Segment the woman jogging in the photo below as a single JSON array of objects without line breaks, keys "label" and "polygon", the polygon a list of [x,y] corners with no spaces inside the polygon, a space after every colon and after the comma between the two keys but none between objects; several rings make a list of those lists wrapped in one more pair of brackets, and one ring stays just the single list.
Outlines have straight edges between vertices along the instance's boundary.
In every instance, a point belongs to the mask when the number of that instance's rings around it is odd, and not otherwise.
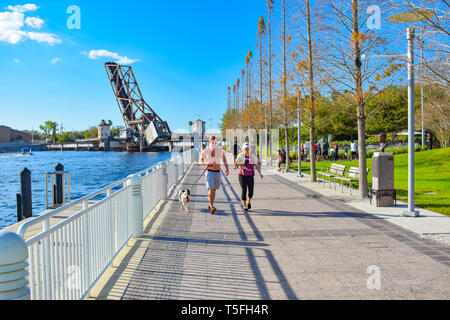
[{"label": "woman jogging", "polygon": [[[253,197],[254,189],[254,185],[255,167],[259,174],[262,179],[263,177],[260,166],[257,161],[256,157],[250,153],[250,147],[249,143],[244,143],[242,148],[243,152],[238,155],[235,165],[239,167],[239,181],[242,189],[241,198],[244,210],[247,211],[251,208],[251,201]],[[247,199],[247,194],[248,196],[248,202]]]}]

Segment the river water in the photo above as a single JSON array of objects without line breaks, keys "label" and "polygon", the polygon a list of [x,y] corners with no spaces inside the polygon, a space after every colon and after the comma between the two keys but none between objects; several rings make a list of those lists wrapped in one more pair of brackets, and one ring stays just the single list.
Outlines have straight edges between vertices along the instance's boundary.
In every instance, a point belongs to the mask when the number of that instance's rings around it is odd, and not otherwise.
[{"label": "river water", "polygon": [[19,172],[25,167],[31,171],[33,210],[33,216],[45,210],[45,173],[54,171],[54,167],[60,162],[64,166],[64,170],[70,172],[71,178],[71,200],[75,200],[105,187],[130,175],[148,168],[171,157],[171,153],[132,153],[100,152],[33,152],[32,156],[23,156],[19,154],[0,154],[0,229],[8,226],[17,222],[16,194],[20,193]]}]

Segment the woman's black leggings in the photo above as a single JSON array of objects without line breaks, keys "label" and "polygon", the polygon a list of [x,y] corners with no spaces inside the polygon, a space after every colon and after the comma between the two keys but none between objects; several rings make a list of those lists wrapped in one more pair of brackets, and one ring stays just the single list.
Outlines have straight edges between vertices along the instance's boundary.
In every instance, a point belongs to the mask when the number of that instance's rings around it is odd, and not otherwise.
[{"label": "woman's black leggings", "polygon": [[253,198],[254,188],[254,176],[247,176],[239,175],[239,182],[241,186],[242,190],[241,197],[242,201],[246,201],[247,199],[247,189],[248,191],[248,196],[250,199]]}]

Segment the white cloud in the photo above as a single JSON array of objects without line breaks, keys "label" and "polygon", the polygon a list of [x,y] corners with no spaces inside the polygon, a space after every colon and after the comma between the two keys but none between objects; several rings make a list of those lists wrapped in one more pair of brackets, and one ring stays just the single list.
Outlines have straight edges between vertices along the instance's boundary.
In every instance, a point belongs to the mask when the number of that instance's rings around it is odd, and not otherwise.
[{"label": "white cloud", "polygon": [[[97,59],[101,57],[108,57],[116,60],[115,62],[119,63],[120,64],[131,64],[139,61],[141,60],[137,60],[129,59],[129,58],[125,56],[121,56],[118,54],[110,51],[104,50],[91,50],[88,55],[89,59]],[[81,53],[84,54],[86,53]]]},{"label": "white cloud", "polygon": [[21,13],[31,11],[35,11],[39,8],[34,4],[24,4],[26,5],[21,5],[11,6],[11,5],[6,8],[11,11]]},{"label": "white cloud", "polygon": [[42,43],[46,43],[50,45],[54,45],[62,42],[56,35],[47,33],[33,32],[24,31],[25,24],[31,28],[40,29],[44,23],[42,19],[34,17],[29,17],[25,19],[24,11],[31,11],[36,5],[25,5],[23,6],[11,6],[7,7],[13,12],[8,11],[0,12],[0,42],[6,42],[10,44],[16,44],[26,39],[33,40]]},{"label": "white cloud", "polygon": [[24,17],[23,13],[11,12],[0,12],[0,41],[7,42],[11,44],[15,44],[19,42],[26,34],[26,32],[20,30],[24,24]]},{"label": "white cloud", "polygon": [[54,58],[53,58],[51,62],[52,64],[56,64],[61,61],[62,61],[62,58],[56,57]]},{"label": "white cloud", "polygon": [[16,63],[20,63],[20,60],[19,60],[15,58],[14,61]]},{"label": "white cloud", "polygon": [[53,45],[58,44],[62,42],[57,36],[53,34],[45,33],[28,32],[27,35],[30,39],[41,43],[43,42],[48,44],[52,46]]},{"label": "white cloud", "polygon": [[33,28],[35,28],[40,29],[44,23],[44,21],[42,19],[34,17],[28,17],[25,19],[25,23],[29,26]]}]

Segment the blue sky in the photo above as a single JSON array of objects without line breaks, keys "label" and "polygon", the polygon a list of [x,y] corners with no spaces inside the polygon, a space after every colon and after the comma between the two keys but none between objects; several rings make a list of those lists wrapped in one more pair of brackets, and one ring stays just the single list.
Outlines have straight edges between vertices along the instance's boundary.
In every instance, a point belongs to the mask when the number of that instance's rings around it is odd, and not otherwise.
[{"label": "blue sky", "polygon": [[[168,121],[171,129],[188,129],[188,121],[199,116],[210,124],[209,119],[214,118],[213,127],[217,127],[226,106],[228,85],[234,83],[249,49],[254,50],[258,18],[266,13],[265,1],[259,0],[212,1],[202,0],[187,1],[175,0],[170,2],[137,0],[125,1],[100,0],[90,1],[67,1],[63,0],[15,2],[1,0],[0,8],[0,124],[23,130],[37,128],[48,119],[63,124],[65,130],[83,130],[103,119],[113,121],[114,125],[123,125],[122,119],[105,72],[104,63],[115,59],[103,57],[90,60],[89,53],[96,50],[104,50],[130,60],[137,60],[132,66],[145,99],[163,119]],[[71,16],[66,12],[69,5],[77,5],[81,11],[81,30],[70,30],[67,26],[67,19]]]}]

